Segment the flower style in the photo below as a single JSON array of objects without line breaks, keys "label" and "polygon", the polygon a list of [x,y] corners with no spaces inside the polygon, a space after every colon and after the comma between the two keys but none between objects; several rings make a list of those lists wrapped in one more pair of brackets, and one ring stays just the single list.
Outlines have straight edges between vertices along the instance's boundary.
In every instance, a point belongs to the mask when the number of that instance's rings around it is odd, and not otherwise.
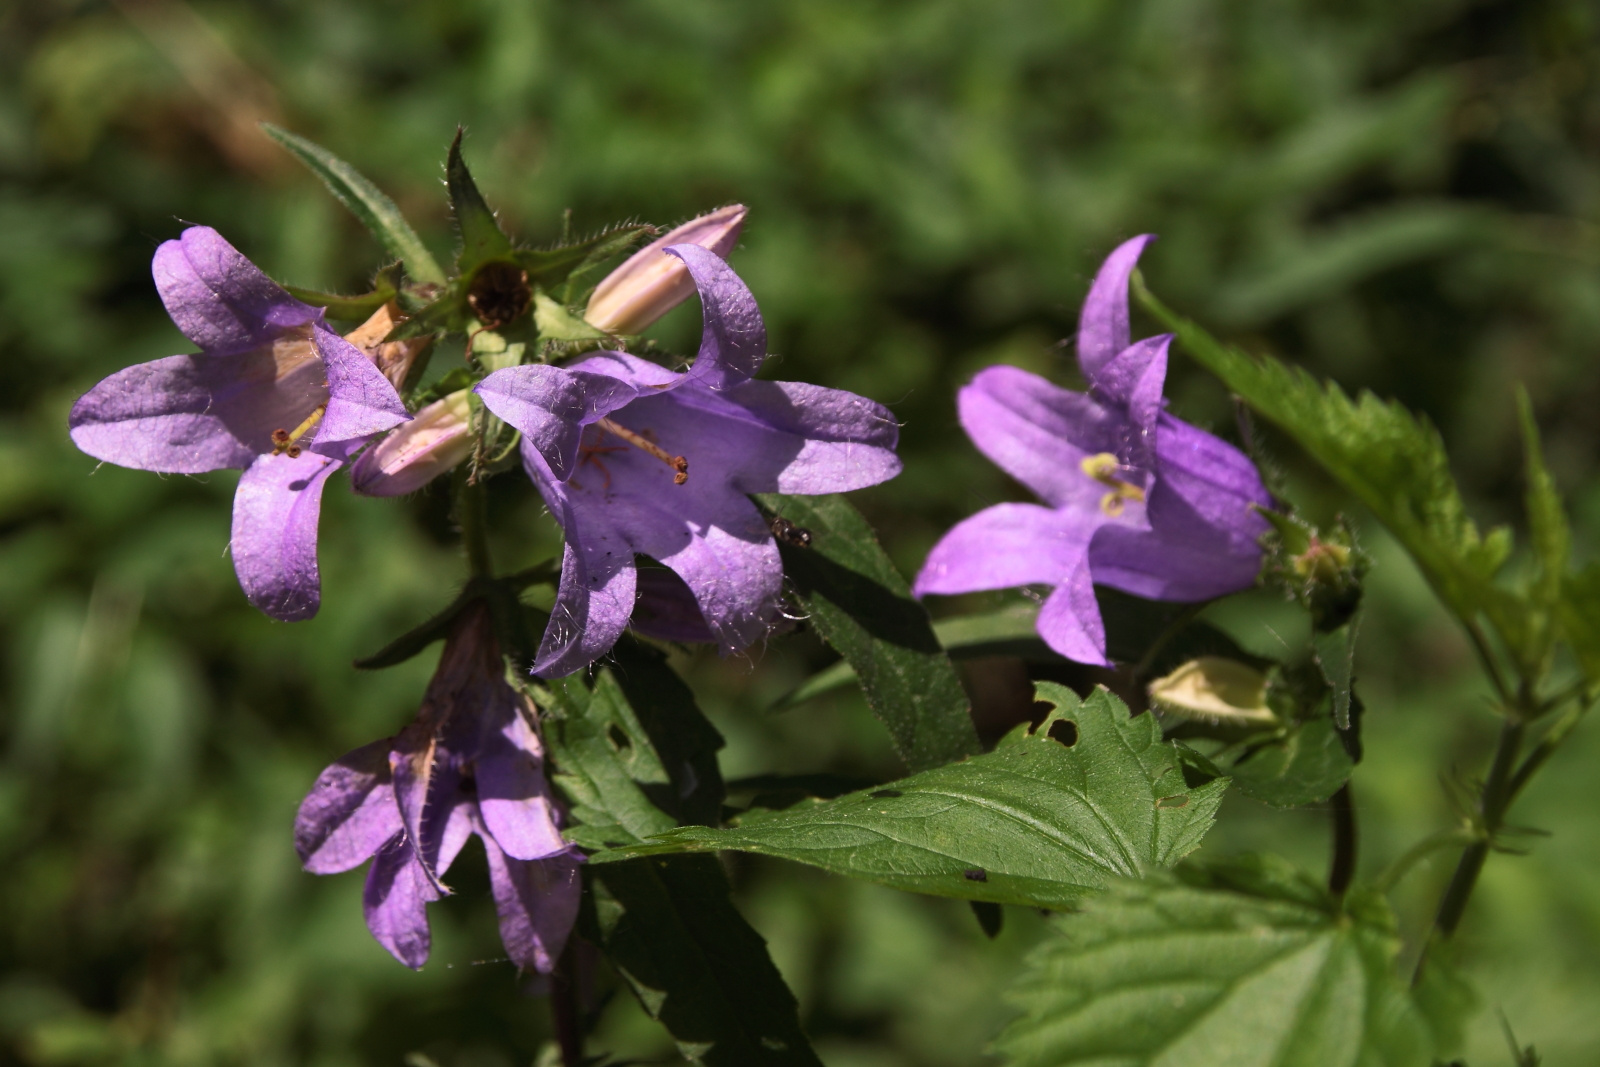
[{"label": "flower style", "polygon": [[202,350],[133,366],[107,377],[77,401],[68,420],[73,441],[88,455],[122,466],[167,473],[197,473],[226,468],[243,468],[235,497],[231,547],[240,583],[250,601],[269,616],[285,620],[310,618],[321,603],[315,543],[321,495],[327,479],[371,436],[410,419],[395,388],[366,353],[330,330],[323,311],[292,298],[211,228],[192,227],[158,247],[153,263],[154,281],[176,326]]},{"label": "flower style", "polygon": [[957,525],[934,547],[913,585],[914,594],[952,594],[1040,583],[1056,586],[1039,612],[1037,630],[1049,646],[1070,660],[1106,666],[1105,633],[1093,589],[1094,582],[1156,600],[1201,601],[1251,586],[1261,566],[1259,539],[1268,525],[1254,509],[1271,503],[1251,460],[1224,441],[1164,412],[1163,388],[1171,334],[1130,342],[1127,282],[1151,234],[1123,243],[1108,257],[1093,282],[1081,315],[1077,346],[1079,364],[1091,388],[1087,394],[1068,391],[1015,367],[997,366],[982,371],[958,394],[959,421],[979,450],[1049,505],[1010,503],[990,507]]},{"label": "flower style", "polygon": [[[773,491],[801,494],[837,493],[878,483],[898,474],[898,429],[889,410],[856,394],[800,383],[751,380],[767,355],[764,324],[749,289],[717,254],[695,244],[679,244],[663,250],[684,264],[702,300],[704,330],[698,357],[682,375],[623,352],[601,351],[567,367],[528,365],[496,371],[476,387],[488,409],[523,433],[523,464],[567,535],[557,599],[533,669],[550,677],[577,670],[609,650],[634,615],[636,598],[647,593],[652,611],[635,626],[671,639],[713,639],[726,653],[746,647],[765,635],[779,615],[783,570],[772,532],[746,494]],[[642,584],[634,563],[635,553],[653,558],[673,572],[650,572]]]},{"label": "flower style", "polygon": [[371,859],[364,895],[365,918],[372,935],[401,962],[416,970],[426,962],[431,947],[426,905],[450,892],[441,881],[471,833],[480,836],[486,853],[502,939],[510,958],[521,967],[550,973],[575,920],[582,886],[577,872],[582,857],[562,840],[543,768],[542,746],[533,725],[533,707],[507,684],[486,608],[481,604],[464,612],[450,635],[416,720],[398,735],[357,748],[323,771],[300,807],[295,826],[295,844],[306,870],[319,875],[346,872]]}]

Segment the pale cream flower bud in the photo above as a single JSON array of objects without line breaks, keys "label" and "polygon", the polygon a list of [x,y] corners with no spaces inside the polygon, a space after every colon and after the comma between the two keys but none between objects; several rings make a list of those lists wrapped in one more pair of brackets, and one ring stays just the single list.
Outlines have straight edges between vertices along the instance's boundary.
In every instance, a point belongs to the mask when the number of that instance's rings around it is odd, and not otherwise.
[{"label": "pale cream flower bud", "polygon": [[469,458],[475,445],[475,438],[471,431],[470,390],[462,390],[451,394],[421,409],[412,420],[394,429],[359,457],[351,470],[352,486],[360,493],[376,496],[398,496],[412,492]]},{"label": "pale cream flower bud", "polygon": [[1213,656],[1206,656],[1186,662],[1164,677],[1151,683],[1147,689],[1153,705],[1162,711],[1183,717],[1244,726],[1272,726],[1278,721],[1266,702],[1267,678],[1263,673],[1241,663]]},{"label": "pale cream flower bud", "polygon": [[677,244],[695,244],[725,257],[736,245],[748,208],[737,204],[724,207],[679,226],[633,255],[601,281],[590,298],[584,317],[589,324],[610,334],[638,334],[694,293],[694,284],[684,264],[674,256],[663,254],[663,249]]}]

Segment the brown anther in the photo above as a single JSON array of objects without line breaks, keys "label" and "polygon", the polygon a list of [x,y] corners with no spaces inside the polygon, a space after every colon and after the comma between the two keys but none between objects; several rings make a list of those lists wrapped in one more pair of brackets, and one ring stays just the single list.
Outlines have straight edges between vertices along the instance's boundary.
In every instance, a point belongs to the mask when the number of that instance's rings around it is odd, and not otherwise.
[{"label": "brown anther", "polygon": [[600,430],[613,435],[664,463],[675,471],[673,481],[675,485],[684,485],[688,479],[688,462],[685,456],[669,454],[652,440],[621,425],[608,418],[603,418],[594,423]]},{"label": "brown anther", "polygon": [[533,301],[533,291],[526,271],[509,262],[493,261],[483,265],[473,276],[466,299],[484,328],[494,329],[517,318],[527,312]]},{"label": "brown anther", "polygon": [[286,430],[280,428],[273,431],[271,435],[271,440],[275,447],[287,447],[292,440],[289,434]]},{"label": "brown anther", "polygon": [[302,450],[298,445],[291,445],[284,450],[284,454],[288,455],[291,459],[300,457]]},{"label": "brown anther", "polygon": [[273,431],[270,437],[273,446],[272,455],[288,454],[290,458],[297,458],[302,451],[297,443],[313,430],[320,422],[325,413],[327,405],[325,403],[317,406],[307,418],[292,431],[286,431],[280,428]]}]

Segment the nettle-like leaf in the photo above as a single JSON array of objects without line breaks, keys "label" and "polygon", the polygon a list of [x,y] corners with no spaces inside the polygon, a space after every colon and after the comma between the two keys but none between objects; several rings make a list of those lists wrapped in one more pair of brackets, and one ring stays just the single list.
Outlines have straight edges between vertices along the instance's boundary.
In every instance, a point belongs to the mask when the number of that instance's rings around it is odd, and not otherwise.
[{"label": "nettle-like leaf", "polygon": [[1399,404],[1364,392],[1353,400],[1334,383],[1321,384],[1304,371],[1266,356],[1253,356],[1216,340],[1200,327],[1167,309],[1139,283],[1136,288],[1142,303],[1177,335],[1184,349],[1264,417],[1284,430],[1342,485],[1369,508],[1412,555],[1441,599],[1464,620],[1486,615],[1521,661],[1526,661],[1530,640],[1522,601],[1493,582],[1511,549],[1510,531],[1499,527],[1483,536],[1467,514],[1437,429]]},{"label": "nettle-like leaf", "polygon": [[1249,858],[1185,877],[1119,884],[1087,903],[1082,913],[1056,918],[1056,932],[1031,955],[1028,968],[1010,995],[1023,1012],[995,1043],[1011,1067],[1241,1067],[1427,1067],[1442,1050],[1436,1037],[1452,1028],[1438,1013],[1455,1010],[1445,997],[1419,1002],[1394,973],[1400,945],[1389,909],[1378,895],[1357,891],[1340,904],[1315,882],[1268,858]]},{"label": "nettle-like leaf", "polygon": [[752,812],[728,830],[685,826],[618,852],[596,854],[594,863],[636,855],[728,849],[771,855],[906,890],[964,899],[1069,909],[1115,876],[1135,877],[1170,866],[1194,849],[1210,826],[1227,783],[1223,778],[1196,789],[1186,787],[1175,745],[1163,743],[1152,715],[1130,717],[1127,707],[1103,689],[1083,701],[1062,686],[1040,682],[1036,694],[1055,708],[1038,728],[1017,727],[993,752],[929,770],[890,784],[824,801],[802,802],[778,812]]},{"label": "nettle-like leaf", "polygon": [[770,493],[755,497],[764,511],[810,532],[808,547],[780,542],[786,577],[815,631],[844,657],[860,680],[870,709],[888,728],[897,752],[912,771],[937,766],[981,751],[970,715],[970,705],[950,658],[941,647],[925,609],[910,596],[909,586],[882,550],[870,525],[842,496],[794,496]]},{"label": "nettle-like leaf", "polygon": [[1354,765],[1334,721],[1324,714],[1290,725],[1248,750],[1238,761],[1225,764],[1225,769],[1238,791],[1252,799],[1278,807],[1293,807],[1326,801],[1350,778]]},{"label": "nettle-like leaf", "polygon": [[[519,249],[515,254],[515,261],[528,272],[530,281],[548,291],[565,282],[575,286],[606,261],[632,249],[640,240],[657,232],[655,227],[644,223],[628,223],[605,229],[586,238],[563,242],[551,248],[539,249]],[[561,303],[571,303],[576,294],[565,290],[561,295]]]},{"label": "nettle-like leaf", "polygon": [[[718,1067],[819,1067],[799,1022],[797,1004],[767,952],[764,940],[735,909],[726,875],[711,857],[671,857],[586,866],[585,878],[593,893],[593,908],[582,927],[633,990],[648,1013],[668,1029],[686,1059]],[[618,647],[615,665],[599,670],[588,685],[576,675],[533,692],[546,710],[543,733],[556,769],[554,780],[569,801],[569,839],[586,848],[615,846],[669,829],[677,821],[664,808],[681,810],[686,817],[702,817],[721,803],[722,786],[714,758],[722,739],[694,705],[692,696],[652,651],[626,639]]]},{"label": "nettle-like leaf", "polygon": [[392,200],[352,166],[317,144],[269,123],[262,123],[262,129],[322,180],[329,190],[373,235],[388,254],[402,261],[410,277],[423,284],[444,284],[447,277]]}]

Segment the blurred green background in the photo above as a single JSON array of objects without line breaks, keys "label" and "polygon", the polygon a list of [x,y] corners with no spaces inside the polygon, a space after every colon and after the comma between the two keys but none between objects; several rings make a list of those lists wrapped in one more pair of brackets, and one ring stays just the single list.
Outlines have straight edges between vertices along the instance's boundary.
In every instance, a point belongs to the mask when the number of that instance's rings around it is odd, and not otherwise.
[{"label": "blurred green background", "polygon": [[[313,623],[279,625],[247,608],[225,555],[233,473],[183,479],[97,466],[68,444],[64,417],[74,396],[120,366],[186,349],[150,285],[149,256],[186,221],[214,225],[273,275],[296,284],[356,291],[379,264],[377,247],[322,189],[255,129],[264,117],[321,142],[376,178],[441,253],[449,248],[440,161],[458,122],[478,181],[512,233],[539,242],[626,216],[667,224],[735,199],[753,209],[735,264],[762,302],[775,355],[769,374],[853,389],[890,404],[904,423],[905,475],[859,497],[908,571],[948,523],[1017,492],[958,433],[951,390],[979,367],[1002,360],[1073,382],[1068,335],[1094,265],[1122,237],[1157,231],[1145,276],[1168,301],[1226,335],[1407,402],[1441,426],[1477,515],[1517,523],[1519,486],[1511,383],[1529,386],[1586,555],[1600,526],[1600,13],[1589,0],[769,0],[436,0],[353,3],[336,0],[14,0],[0,4],[0,930],[0,1060],[25,1063],[525,1065],[538,1053],[546,1018],[501,957],[480,863],[461,861],[457,898],[434,908],[434,960],[412,975],[368,938],[359,915],[360,874],[318,880],[297,870],[289,833],[295,806],[323,764],[409,718],[434,656],[376,675],[348,665],[439,605],[462,577],[441,492],[402,501],[359,500],[336,484],[323,510],[324,611]],[[1016,908],[990,943],[965,908],[742,858],[734,867],[743,903],[795,988],[822,1057],[837,1067],[974,1065],[1008,1014],[999,994],[1042,924]],[[1508,1063],[1496,1010],[1555,1065],[1600,1062],[1600,837],[1596,821],[1600,732],[1590,726],[1532,788],[1513,818],[1554,832],[1525,858],[1495,857],[1466,920],[1461,959],[1484,999],[1465,1050],[1472,1065]],[[1466,647],[1397,550],[1367,523],[1377,565],[1362,652],[1370,756],[1355,778],[1368,873],[1450,818],[1439,776],[1476,774],[1494,727]],[[881,727],[849,696],[775,715],[762,710],[817,661],[814,645],[779,641],[746,659],[682,658],[707,709],[729,738],[727,773],[828,770],[887,777],[897,772]],[[1230,801],[1206,851],[1271,846],[1319,869],[1325,862],[1325,816]],[[493,483],[500,561],[534,563],[558,542],[520,478]],[[624,996],[604,1009],[598,1046],[671,1062],[670,1045]],[[1181,416],[1227,430],[1227,397],[1179,357],[1169,391]],[[1406,883],[1401,915],[1414,938],[1448,870],[1443,859]],[[1277,451],[1302,502],[1324,517],[1342,505],[1287,446]],[[691,303],[658,327],[663,342],[691,352],[698,316]]]}]

